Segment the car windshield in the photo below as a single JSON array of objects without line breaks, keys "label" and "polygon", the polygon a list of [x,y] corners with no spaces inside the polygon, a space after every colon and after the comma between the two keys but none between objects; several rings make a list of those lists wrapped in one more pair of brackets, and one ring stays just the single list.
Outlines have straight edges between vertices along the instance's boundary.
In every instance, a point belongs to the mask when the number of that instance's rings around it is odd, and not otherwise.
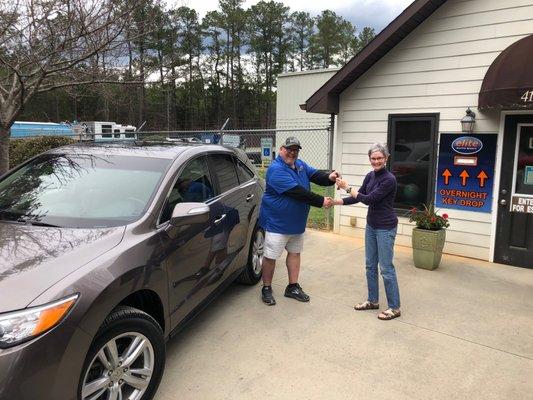
[{"label": "car windshield", "polygon": [[89,228],[119,226],[132,222],[142,215],[169,165],[172,160],[134,156],[71,154],[44,154],[5,177],[0,183],[0,220],[37,225],[50,226]]}]

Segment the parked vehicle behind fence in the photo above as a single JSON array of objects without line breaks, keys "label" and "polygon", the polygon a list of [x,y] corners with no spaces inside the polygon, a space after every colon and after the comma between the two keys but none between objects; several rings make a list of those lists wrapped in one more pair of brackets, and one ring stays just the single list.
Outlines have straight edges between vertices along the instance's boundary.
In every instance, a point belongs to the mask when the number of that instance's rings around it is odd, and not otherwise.
[{"label": "parked vehicle behind fence", "polygon": [[236,278],[247,285],[260,281],[264,233],[257,225],[258,210],[264,187],[242,150],[219,146],[180,143],[154,144],[132,142],[128,144],[81,144],[55,149],[36,157],[0,178],[0,386],[0,399],[32,400],[111,399],[149,400],[154,396],[164,371],[165,359],[165,340],[175,333],[205,304]]}]

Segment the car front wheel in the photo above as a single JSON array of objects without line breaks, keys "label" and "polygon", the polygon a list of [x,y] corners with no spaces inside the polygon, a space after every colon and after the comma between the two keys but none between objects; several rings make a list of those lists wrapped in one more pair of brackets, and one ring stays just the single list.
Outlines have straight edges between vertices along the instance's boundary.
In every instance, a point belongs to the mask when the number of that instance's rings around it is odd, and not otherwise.
[{"label": "car front wheel", "polygon": [[78,398],[82,400],[117,400],[121,399],[138,400],[148,400],[152,399],[159,385],[164,370],[165,358],[165,347],[162,330],[158,324],[150,315],[131,307],[118,307],[107,317],[99,331],[88,352],[80,378]]}]

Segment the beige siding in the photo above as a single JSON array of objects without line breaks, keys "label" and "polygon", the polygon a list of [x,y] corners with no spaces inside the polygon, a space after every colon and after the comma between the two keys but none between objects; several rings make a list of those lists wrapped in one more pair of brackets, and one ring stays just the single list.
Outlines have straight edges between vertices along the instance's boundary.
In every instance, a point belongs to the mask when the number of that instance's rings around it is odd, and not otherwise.
[{"label": "beige siding", "polygon": [[278,75],[276,107],[276,128],[280,129],[289,128],[320,128],[316,131],[296,132],[277,132],[276,137],[276,147],[289,136],[297,136],[301,142],[303,148],[301,156],[315,167],[321,169],[326,169],[328,165],[327,149],[329,144],[328,136],[324,128],[330,126],[330,119],[329,115],[307,113],[300,109],[299,105],[304,103],[310,96],[337,72],[336,68],[289,73]]},{"label": "beige siding", "polygon": [[[498,112],[481,112],[476,109],[479,91],[486,71],[497,56],[511,44],[533,33],[533,0],[449,0],[364,75],[341,94],[336,155],[336,165],[351,184],[360,185],[369,168],[366,151],[370,143],[387,140],[388,114],[426,113],[440,113],[439,132],[458,132],[460,127],[459,121],[468,106],[476,112],[476,132],[499,133],[500,116]],[[453,210],[443,210],[451,216],[451,225],[447,233],[445,252],[483,259],[490,259],[492,215],[485,213],[478,213]],[[364,234],[366,207],[357,205],[343,208],[336,212],[336,228],[340,234],[360,236]],[[404,245],[410,245],[412,225],[407,219],[401,216],[397,242]],[[350,225],[351,216],[356,218],[356,228]]]},{"label": "beige siding", "polygon": [[303,127],[316,126],[323,127],[329,125],[329,116],[321,114],[317,114],[307,113],[300,109],[299,105],[304,103],[310,96],[339,70],[336,68],[312,71],[286,73],[278,76],[277,87],[276,110],[276,124],[278,128],[285,127]]}]

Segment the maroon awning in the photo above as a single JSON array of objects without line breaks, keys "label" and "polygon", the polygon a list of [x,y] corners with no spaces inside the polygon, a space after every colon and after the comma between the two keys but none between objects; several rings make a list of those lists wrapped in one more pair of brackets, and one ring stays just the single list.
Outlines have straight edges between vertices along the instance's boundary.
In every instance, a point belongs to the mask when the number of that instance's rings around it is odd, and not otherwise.
[{"label": "maroon awning", "polygon": [[510,109],[533,108],[533,34],[516,42],[503,51],[494,61],[491,65],[486,74],[479,94],[478,103],[478,108],[500,108]]}]

